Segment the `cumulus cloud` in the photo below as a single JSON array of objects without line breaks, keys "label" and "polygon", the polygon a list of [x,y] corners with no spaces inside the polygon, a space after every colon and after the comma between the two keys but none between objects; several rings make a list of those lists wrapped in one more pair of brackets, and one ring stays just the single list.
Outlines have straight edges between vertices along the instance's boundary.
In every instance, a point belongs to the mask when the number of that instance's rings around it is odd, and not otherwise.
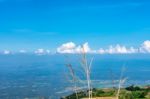
[{"label": "cumulus cloud", "polygon": [[108,53],[109,54],[123,54],[136,53],[138,52],[138,49],[132,48],[134,47],[127,48],[124,46],[122,46],[118,44],[115,46],[109,46],[109,48],[107,49],[102,49],[102,47],[99,51],[98,49],[98,53],[103,54],[107,53],[106,54]]},{"label": "cumulus cloud", "polygon": [[141,53],[150,53],[150,40],[145,40],[147,41],[144,41],[139,50],[140,50]]},{"label": "cumulus cloud", "polygon": [[75,43],[71,42],[69,42],[64,44],[63,44],[59,47],[57,48],[57,52],[60,53],[74,53],[74,50],[76,47]]},{"label": "cumulus cloud", "polygon": [[50,50],[46,50],[41,48],[42,49],[38,49],[33,53],[40,55],[49,54],[50,52]]},{"label": "cumulus cloud", "polygon": [[[150,53],[150,40],[147,40],[143,42],[140,46],[136,48],[132,47],[125,47],[127,46],[116,44],[118,45],[113,46],[111,45],[107,48],[100,48],[99,50],[95,50],[91,49],[91,48],[88,43],[89,42],[87,42],[82,45],[78,45],[73,42],[68,42],[63,44],[57,48],[57,53],[61,53],[64,54],[62,53],[75,54],[79,54],[83,52],[83,48],[84,48],[84,52],[88,53],[103,54],[125,54],[140,53]],[[34,51],[34,53],[38,55],[42,55],[51,54],[53,53],[49,50],[47,50],[45,49],[41,48]],[[0,54],[6,54],[4,55],[11,54],[12,54],[12,52],[8,50],[4,50],[0,52]],[[27,53],[27,51],[25,50],[20,50],[19,53]]]},{"label": "cumulus cloud", "polygon": [[11,51],[7,50],[4,50],[3,53],[4,54],[6,55],[11,54]]},{"label": "cumulus cloud", "polygon": [[105,54],[107,52],[102,48],[101,48],[96,52],[100,54]]},{"label": "cumulus cloud", "polygon": [[28,51],[24,50],[20,50],[19,53],[26,53]]},{"label": "cumulus cloud", "polygon": [[48,54],[50,53],[50,50],[48,50],[44,51]]},{"label": "cumulus cloud", "polygon": [[134,53],[138,53],[138,49],[133,48],[135,47],[130,47],[128,48],[124,46],[122,46],[118,44],[115,46],[109,46],[109,48],[105,49],[101,48],[98,50],[92,50],[87,42],[85,43],[81,46],[80,45],[76,46],[76,44],[72,42],[68,42],[68,43],[63,44],[59,47],[57,48],[57,52],[60,53],[81,53],[83,51],[82,46],[83,46],[85,52],[87,53],[91,53],[104,54],[127,54]]},{"label": "cumulus cloud", "polygon": [[76,44],[72,42],[68,42],[68,43],[63,44],[59,47],[57,48],[57,52],[60,53],[70,53],[74,54],[77,53],[81,53],[83,50],[82,48],[84,48],[84,50],[86,53],[93,53],[96,51],[92,50],[91,49],[89,46],[88,42],[84,43],[82,46],[80,45],[77,46]]}]

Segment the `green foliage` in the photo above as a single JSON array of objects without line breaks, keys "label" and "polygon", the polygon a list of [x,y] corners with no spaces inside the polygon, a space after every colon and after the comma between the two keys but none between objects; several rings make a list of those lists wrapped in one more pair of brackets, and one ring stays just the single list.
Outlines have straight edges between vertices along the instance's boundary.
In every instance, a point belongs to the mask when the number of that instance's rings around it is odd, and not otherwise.
[{"label": "green foliage", "polygon": [[105,92],[101,90],[97,90],[95,93],[96,96],[99,96],[105,93]]},{"label": "green foliage", "polygon": [[145,98],[145,97],[147,94],[147,92],[143,91],[133,91],[132,94],[134,98]]},{"label": "green foliage", "polygon": [[[61,97],[61,99],[76,99],[76,94],[74,93],[70,95],[65,97]],[[86,92],[82,91],[77,93],[79,98],[79,99],[87,96]]]},{"label": "green foliage", "polygon": [[[147,88],[143,88],[132,86],[130,86],[124,89],[121,89],[120,96],[119,94],[119,99],[150,99],[150,98],[147,97],[149,97],[148,93],[150,93],[150,90]],[[92,91],[92,96],[95,97],[111,97],[116,96],[117,89],[99,89],[93,88]],[[82,92],[78,92],[79,99],[83,98],[88,96],[87,92],[89,91],[80,91]],[[74,93],[70,95],[63,98],[60,99],[76,99],[76,94]]]},{"label": "green foliage", "polygon": [[143,90],[141,88],[137,86],[132,85],[128,87],[126,87],[126,90],[130,91],[134,91]]},{"label": "green foliage", "polygon": [[120,94],[119,99],[135,99],[133,96],[131,92],[124,92]]}]

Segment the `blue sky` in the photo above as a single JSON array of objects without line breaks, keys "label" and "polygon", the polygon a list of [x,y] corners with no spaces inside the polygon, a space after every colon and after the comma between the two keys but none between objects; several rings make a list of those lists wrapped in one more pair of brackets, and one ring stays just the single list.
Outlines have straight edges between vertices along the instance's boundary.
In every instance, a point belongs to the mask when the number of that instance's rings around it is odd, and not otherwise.
[{"label": "blue sky", "polygon": [[146,40],[150,40],[150,1],[148,0],[73,0],[14,0],[0,0],[0,50],[6,49],[16,51],[22,49],[30,50],[31,51],[40,48],[49,49],[54,51],[57,47],[64,43],[72,41],[77,44],[81,44],[87,41],[93,49],[97,49],[101,47],[105,48],[110,45],[120,44],[126,46],[133,46],[137,47]]}]

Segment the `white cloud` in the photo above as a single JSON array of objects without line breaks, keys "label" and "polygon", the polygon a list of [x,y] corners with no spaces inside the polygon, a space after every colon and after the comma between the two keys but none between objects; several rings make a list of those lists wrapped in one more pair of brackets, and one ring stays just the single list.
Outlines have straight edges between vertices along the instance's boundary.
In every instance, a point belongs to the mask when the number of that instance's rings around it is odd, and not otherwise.
[{"label": "white cloud", "polygon": [[[90,52],[90,53],[93,52],[89,46],[90,45],[86,42],[87,43],[83,44],[84,51],[87,53]],[[82,50],[82,49],[81,48],[81,50]]]},{"label": "white cloud", "polygon": [[[138,53],[138,49],[136,49],[132,47],[126,48],[128,47],[122,46],[118,44],[115,46],[109,46],[109,48],[107,49],[100,48],[99,50],[92,50],[87,42],[83,44],[84,51],[87,53],[91,53],[104,54],[127,54],[134,53]],[[60,53],[81,53],[83,50],[81,46],[79,45],[80,46],[76,46],[76,44],[72,42],[68,42],[68,43],[63,44],[59,47],[57,48],[57,52]]]},{"label": "white cloud", "polygon": [[24,50],[20,50],[19,53],[26,53],[28,51]]},{"label": "white cloud", "polygon": [[[81,53],[83,50],[81,46],[81,45],[76,46],[76,44],[72,42],[68,42],[68,43],[63,44],[59,47],[57,48],[57,52],[60,53],[69,53],[73,54],[77,53]],[[88,43],[87,42],[82,45],[84,49],[85,52],[88,53],[93,53],[96,51],[92,50],[90,49],[92,48],[90,48]]]},{"label": "white cloud", "polygon": [[50,50],[46,50],[46,53],[49,54],[50,52]]},{"label": "white cloud", "polygon": [[115,46],[109,46],[109,48],[107,49],[100,48],[100,50],[96,51],[100,54],[127,54],[134,53],[138,53],[138,49],[132,48],[134,47],[127,48],[124,46],[122,46],[118,44]]},{"label": "white cloud", "polygon": [[[98,49],[100,50],[95,50],[91,49],[91,48],[88,43],[89,42],[87,42],[82,45],[78,45],[72,42],[65,43],[61,45],[61,46],[57,48],[57,53],[68,53],[72,54],[81,53],[83,52],[83,47],[84,49],[84,51],[87,53],[105,54],[125,54],[140,53],[150,53],[150,40],[147,40],[143,42],[138,48],[130,47],[125,47],[127,46],[116,44],[118,45],[112,46],[112,45],[105,49],[103,48]],[[37,49],[37,50],[33,52],[38,55],[52,54],[52,52],[51,51],[46,49],[40,48],[41,49]],[[8,50],[4,50],[0,52],[2,54],[6,54],[4,55],[10,54],[14,54],[10,51]],[[19,53],[27,53],[27,51],[25,50],[20,50]]]},{"label": "white cloud", "polygon": [[11,51],[7,50],[4,50],[3,53],[4,54],[6,55],[11,54]]},{"label": "white cloud", "polygon": [[69,42],[64,44],[63,44],[59,47],[57,48],[57,52],[60,53],[74,53],[74,50],[76,47],[75,43],[71,42]]},{"label": "white cloud", "polygon": [[109,46],[109,48],[104,50],[103,54],[104,53],[115,54],[124,54],[137,53],[138,51],[139,50],[132,47],[128,48],[124,47],[126,46],[122,46],[118,44],[115,46]]},{"label": "white cloud", "polygon": [[143,53],[150,53],[150,40],[146,40],[146,42],[145,40],[139,49],[140,52]]},{"label": "white cloud", "polygon": [[42,49],[38,49],[33,53],[40,55],[49,54],[50,52],[50,50],[46,50],[41,48]]},{"label": "white cloud", "polygon": [[107,52],[102,48],[101,48],[96,52],[100,54],[105,54]]}]

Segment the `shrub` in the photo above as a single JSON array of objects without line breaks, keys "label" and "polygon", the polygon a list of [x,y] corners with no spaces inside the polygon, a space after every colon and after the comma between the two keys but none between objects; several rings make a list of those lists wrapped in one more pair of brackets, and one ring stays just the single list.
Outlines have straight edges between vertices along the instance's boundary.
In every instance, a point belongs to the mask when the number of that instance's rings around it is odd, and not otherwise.
[{"label": "shrub", "polygon": [[126,87],[126,90],[131,91],[136,91],[141,90],[141,88],[137,86],[132,85],[128,87]]},{"label": "shrub", "polygon": [[132,94],[134,98],[146,98],[144,97],[148,94],[144,91],[133,91]]},{"label": "shrub", "polygon": [[135,99],[133,96],[131,92],[124,92],[120,94],[119,99]]}]

